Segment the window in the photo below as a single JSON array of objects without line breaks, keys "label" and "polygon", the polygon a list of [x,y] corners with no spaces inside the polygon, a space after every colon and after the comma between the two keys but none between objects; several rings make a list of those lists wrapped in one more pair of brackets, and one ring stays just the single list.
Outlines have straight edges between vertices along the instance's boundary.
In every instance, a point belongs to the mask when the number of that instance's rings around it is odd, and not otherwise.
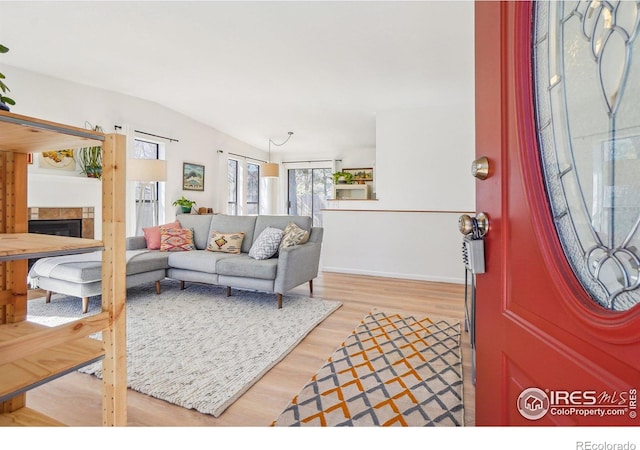
[{"label": "window", "polygon": [[228,204],[227,213],[231,215],[238,215],[238,161],[230,159],[228,161]]},{"label": "window", "polygon": [[331,197],[333,185],[332,172],[331,168],[304,168],[300,169],[288,169],[288,186],[289,214],[303,216],[311,216],[313,220],[313,226],[322,226],[322,216],[321,209],[326,205],[326,199]]},{"label": "window", "polygon": [[228,159],[228,185],[227,189],[228,193],[228,200],[227,213],[231,215],[257,215],[260,211],[260,165],[257,163],[251,163],[243,160]]},{"label": "window", "polygon": [[[162,197],[159,190],[161,187],[158,182],[153,183],[145,182],[135,182],[136,235],[142,235],[142,228],[154,226],[161,222],[159,203],[158,198]],[[153,142],[136,139],[134,140],[133,157],[139,159],[159,159],[159,144]]]},{"label": "window", "polygon": [[260,168],[259,164],[249,163],[247,165],[247,206],[246,210],[248,215],[255,215],[259,214],[259,204],[260,196],[259,192],[260,188]]}]

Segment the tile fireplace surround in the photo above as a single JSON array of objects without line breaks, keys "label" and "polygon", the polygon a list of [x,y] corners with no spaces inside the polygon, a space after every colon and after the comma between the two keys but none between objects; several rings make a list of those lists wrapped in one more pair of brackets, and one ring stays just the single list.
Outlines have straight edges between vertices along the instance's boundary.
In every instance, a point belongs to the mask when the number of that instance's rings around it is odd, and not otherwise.
[{"label": "tile fireplace surround", "polygon": [[94,239],[94,207],[28,207],[28,221],[39,220],[58,220],[81,219],[82,223],[82,238]]}]

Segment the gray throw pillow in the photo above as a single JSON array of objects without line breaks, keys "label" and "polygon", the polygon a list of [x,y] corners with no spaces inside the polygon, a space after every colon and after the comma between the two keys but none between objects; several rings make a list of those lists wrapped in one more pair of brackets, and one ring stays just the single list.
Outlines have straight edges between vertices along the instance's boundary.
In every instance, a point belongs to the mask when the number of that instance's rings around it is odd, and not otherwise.
[{"label": "gray throw pillow", "polygon": [[269,259],[277,253],[283,235],[283,231],[276,228],[268,227],[262,231],[251,247],[248,255],[252,258],[259,260]]}]

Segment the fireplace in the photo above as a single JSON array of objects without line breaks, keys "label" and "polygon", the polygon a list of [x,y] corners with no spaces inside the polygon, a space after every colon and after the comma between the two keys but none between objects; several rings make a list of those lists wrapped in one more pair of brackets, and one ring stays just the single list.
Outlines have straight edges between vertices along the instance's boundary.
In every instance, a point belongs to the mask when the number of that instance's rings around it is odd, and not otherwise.
[{"label": "fireplace", "polygon": [[[42,234],[85,238],[94,239],[94,207],[30,207],[28,210],[28,232]],[[30,269],[37,259],[29,259],[28,265]]]},{"label": "fireplace", "polygon": [[30,220],[28,224],[28,232],[41,234],[74,237],[82,237],[82,219],[59,219],[57,220]]},{"label": "fireplace", "polygon": [[31,231],[33,226],[37,228],[41,227],[44,229],[48,228],[53,232],[42,232],[42,234],[58,234],[56,231],[63,232],[61,227],[75,227],[75,225],[71,225],[71,221],[78,221],[80,228],[79,234],[59,234],[60,235],[94,239],[94,207],[28,207],[29,232],[41,232],[39,231]]}]

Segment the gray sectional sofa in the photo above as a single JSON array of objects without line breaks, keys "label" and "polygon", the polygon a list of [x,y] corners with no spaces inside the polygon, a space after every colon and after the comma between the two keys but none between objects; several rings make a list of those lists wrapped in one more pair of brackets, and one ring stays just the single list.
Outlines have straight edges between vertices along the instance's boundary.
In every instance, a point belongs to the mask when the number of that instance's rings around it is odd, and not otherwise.
[{"label": "gray sectional sofa", "polygon": [[[311,217],[278,215],[243,216],[182,214],[176,217],[181,227],[193,230],[194,250],[172,252],[146,249],[145,236],[127,237],[127,288],[147,283],[155,282],[156,293],[160,294],[160,283],[165,277],[181,281],[182,289],[186,281],[227,286],[227,295],[231,295],[231,288],[249,289],[274,293],[280,309],[283,295],[295,287],[308,282],[312,294],[313,280],[318,274],[323,231],[320,227],[312,227]],[[32,287],[47,290],[47,301],[51,300],[51,293],[59,293],[83,298],[83,312],[87,311],[88,297],[101,294],[101,252],[86,255],[74,255],[45,258],[37,262],[30,271],[29,280]],[[280,249],[276,256],[262,260],[252,258],[248,254],[255,240],[268,227],[284,230],[291,221],[310,233],[307,243]],[[209,251],[207,247],[213,231],[224,233],[244,232],[241,250],[238,254]]]}]

